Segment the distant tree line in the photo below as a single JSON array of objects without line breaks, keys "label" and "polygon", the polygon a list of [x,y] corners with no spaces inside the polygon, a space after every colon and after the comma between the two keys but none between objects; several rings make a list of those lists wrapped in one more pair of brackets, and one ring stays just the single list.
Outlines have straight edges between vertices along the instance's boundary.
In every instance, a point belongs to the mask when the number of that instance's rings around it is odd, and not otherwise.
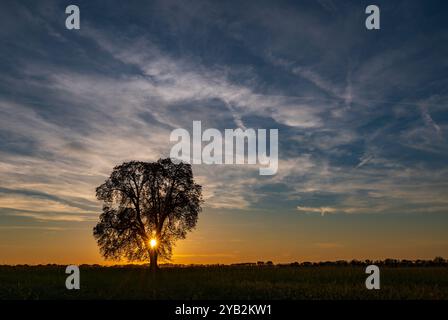
[{"label": "distant tree line", "polygon": [[271,261],[264,262],[264,261],[240,263],[231,264],[231,266],[270,266],[287,267],[291,266],[295,267],[332,266],[365,266],[374,264],[380,266],[398,266],[396,267],[405,266],[448,266],[448,261],[442,257],[436,257],[432,260],[425,260],[419,259],[415,260],[399,259],[393,259],[389,258],[384,260],[357,260],[355,259],[350,261],[344,260],[331,261],[311,262],[295,262],[289,263],[275,264]]},{"label": "distant tree line", "polygon": [[[420,259],[414,260],[400,259],[370,260],[357,260],[355,259],[350,261],[344,260],[331,261],[313,262],[298,262],[275,264],[271,261],[244,262],[240,263],[228,264],[177,264],[169,263],[161,264],[162,267],[170,267],[174,268],[189,267],[275,267],[307,267],[330,266],[364,266],[371,265],[395,267],[419,267],[442,266],[448,267],[448,261],[442,257],[437,257],[432,260],[424,260]],[[22,265],[0,265],[0,267],[13,268],[42,267],[51,267],[60,268],[65,266],[56,264],[36,265],[20,264]],[[146,268],[148,264],[122,264],[120,265],[107,266],[109,268]],[[94,264],[92,265],[82,264],[80,268],[102,268],[107,267],[102,265]]]},{"label": "distant tree line", "polygon": [[389,258],[384,260],[357,260],[355,259],[350,261],[342,260],[333,261],[313,262],[296,262],[284,264],[277,264],[277,266],[365,266],[369,265],[386,266],[396,267],[411,266],[416,266],[420,267],[425,266],[448,266],[448,260],[441,257],[437,257],[432,260],[425,260],[419,259],[415,260],[399,259],[393,259]]}]

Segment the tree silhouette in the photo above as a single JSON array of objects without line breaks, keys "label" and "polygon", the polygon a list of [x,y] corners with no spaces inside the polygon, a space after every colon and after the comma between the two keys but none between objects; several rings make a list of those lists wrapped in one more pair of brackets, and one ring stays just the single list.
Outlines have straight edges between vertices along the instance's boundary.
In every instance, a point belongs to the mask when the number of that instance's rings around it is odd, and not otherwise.
[{"label": "tree silhouette", "polygon": [[194,182],[191,165],[182,162],[177,164],[166,158],[153,163],[132,161],[116,166],[108,179],[95,190],[97,199],[103,201],[103,208],[98,223],[93,230],[94,236],[100,248],[101,254],[107,259],[118,260],[125,258],[129,261],[150,261],[150,268],[154,271],[158,269],[157,263],[158,257],[169,260],[172,254],[172,249],[176,240],[185,238],[187,232],[193,229],[196,225],[202,202],[202,187]]}]

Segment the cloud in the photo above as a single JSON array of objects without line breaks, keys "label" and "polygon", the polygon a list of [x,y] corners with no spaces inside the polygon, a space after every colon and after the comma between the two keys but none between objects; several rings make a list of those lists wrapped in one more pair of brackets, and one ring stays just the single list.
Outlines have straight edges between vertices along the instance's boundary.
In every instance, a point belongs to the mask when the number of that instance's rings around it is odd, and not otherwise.
[{"label": "cloud", "polygon": [[[26,12],[20,16],[33,27],[46,20],[46,27],[28,37],[12,19],[7,19],[12,35],[24,40],[21,47],[5,46],[3,54],[10,67],[2,65],[0,109],[0,179],[3,190],[0,207],[16,209],[37,219],[54,219],[56,214],[43,214],[37,207],[70,219],[70,212],[82,220],[97,216],[94,188],[104,180],[116,164],[133,159],[152,161],[170,154],[169,133],[176,127],[190,128],[193,120],[202,120],[207,127],[226,128],[247,127],[280,128],[280,157],[278,174],[271,177],[257,176],[257,166],[194,166],[194,174],[204,187],[205,206],[214,209],[247,209],[272,207],[321,214],[339,213],[440,212],[447,209],[445,183],[448,173],[446,169],[446,96],[435,94],[445,83],[435,65],[443,65],[442,50],[427,50],[429,44],[439,49],[443,42],[433,41],[441,34],[437,32],[430,39],[400,40],[392,33],[383,32],[380,44],[386,49],[378,51],[358,28],[351,28],[356,21],[341,21],[349,6],[338,7],[339,15],[332,1],[319,1],[326,12],[317,6],[308,8],[309,13],[280,4],[275,11],[260,4],[228,15],[225,6],[199,3],[200,13],[180,3],[154,3],[160,15],[137,20],[134,27],[100,23],[90,18],[83,20],[83,28],[77,34],[60,31],[54,9],[36,11],[37,19]],[[266,185],[288,185],[284,191],[269,190]],[[37,42],[36,34],[49,41],[47,47]],[[336,17],[329,24],[319,23],[328,20],[328,11]],[[201,41],[207,42],[202,50],[197,43]],[[162,31],[155,29],[159,24],[167,28]]]},{"label": "cloud", "polygon": [[301,212],[310,213],[318,213],[322,215],[320,216],[324,216],[324,215],[333,213],[337,211],[337,209],[329,207],[305,207],[297,206],[297,210]]},{"label": "cloud", "polygon": [[56,202],[71,207],[88,211],[92,211],[99,208],[98,207],[97,203],[82,198],[70,197],[65,198],[39,191],[35,190],[17,189],[12,189],[4,188],[0,187],[0,197],[3,198],[6,194],[6,196],[11,195],[15,196],[15,195],[34,198]]},{"label": "cloud", "polygon": [[441,132],[441,129],[435,122],[432,118],[430,114],[429,115],[428,107],[424,105],[421,105],[420,108],[422,115],[422,117],[426,125],[433,128],[435,130],[436,134],[440,136]]},{"label": "cloud", "polygon": [[367,154],[363,155],[360,159],[360,161],[356,167],[357,169],[363,166],[373,159],[374,159],[374,155],[370,154]]},{"label": "cloud", "polygon": [[[49,222],[73,222],[77,223],[89,221],[95,221],[96,217],[89,212],[84,212],[79,210],[75,210],[64,207],[55,207],[51,202],[39,202],[35,203],[31,206],[25,206],[21,205],[22,199],[16,199],[17,201],[9,207],[5,206],[0,207],[0,216],[8,218],[17,217],[22,218],[26,218],[34,222],[48,223]],[[40,210],[36,209],[36,205],[44,209]]]},{"label": "cloud", "polygon": [[319,0],[317,1],[325,10],[329,10],[327,11],[334,13],[338,11],[337,6],[332,0]]}]

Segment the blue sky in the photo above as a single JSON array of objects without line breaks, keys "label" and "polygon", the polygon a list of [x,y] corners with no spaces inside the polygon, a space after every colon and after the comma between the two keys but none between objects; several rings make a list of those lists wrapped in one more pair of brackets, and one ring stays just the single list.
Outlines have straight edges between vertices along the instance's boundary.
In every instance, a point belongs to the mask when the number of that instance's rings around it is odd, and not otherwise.
[{"label": "blue sky", "polygon": [[[277,258],[283,260],[367,257],[390,254],[407,256],[443,255],[448,253],[448,239],[441,228],[448,226],[448,143],[448,26],[446,22],[447,5],[442,1],[375,1],[381,10],[381,30],[369,31],[364,27],[366,1],[341,1],[322,0],[318,1],[174,1],[4,1],[0,14],[0,217],[0,246],[6,250],[5,262],[16,262],[29,253],[30,244],[17,235],[26,234],[35,244],[32,261],[44,261],[39,256],[57,257],[62,249],[54,246],[55,239],[69,239],[71,244],[81,238],[96,253],[90,230],[101,211],[93,191],[108,175],[115,165],[128,160],[152,161],[169,155],[171,130],[178,128],[191,129],[193,120],[200,120],[207,128],[279,128],[279,168],[276,176],[262,177],[255,166],[194,166],[195,177],[204,187],[205,205],[198,229],[178,256],[191,257],[211,256],[198,249],[203,241],[220,242],[215,231],[230,223],[225,237],[247,244],[247,252],[221,246],[215,258],[230,261],[263,256],[257,244],[264,241],[265,247],[274,246],[279,229],[284,231],[288,247]],[[386,251],[387,243],[363,255],[354,244],[373,224],[377,235],[397,245],[395,251]],[[76,3],[81,9],[81,30],[65,30],[65,6]],[[257,238],[257,226],[263,229],[264,240]],[[409,237],[417,237],[419,245],[409,244]],[[324,240],[317,240],[310,233],[319,234]],[[93,252],[88,261],[99,259]]]}]

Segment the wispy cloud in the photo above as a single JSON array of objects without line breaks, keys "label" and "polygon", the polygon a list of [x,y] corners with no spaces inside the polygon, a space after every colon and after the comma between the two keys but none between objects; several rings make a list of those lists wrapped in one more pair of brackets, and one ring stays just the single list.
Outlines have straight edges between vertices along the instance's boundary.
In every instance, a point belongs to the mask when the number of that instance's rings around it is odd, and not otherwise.
[{"label": "wispy cloud", "polygon": [[297,206],[297,210],[301,212],[308,213],[318,213],[322,216],[333,213],[337,211],[337,209],[329,207],[307,207]]},{"label": "wispy cloud", "polygon": [[[444,94],[435,95],[436,85],[430,80],[437,71],[432,68],[416,71],[413,61],[430,66],[430,60],[441,61],[436,51],[427,58],[418,58],[429,40],[415,39],[423,46],[411,46],[405,41],[396,44],[396,37],[384,35],[385,49],[373,54],[351,50],[360,42],[368,48],[368,43],[350,23],[344,24],[337,11],[352,9],[336,7],[332,1],[319,1],[327,13],[316,11],[314,15],[304,15],[302,11],[280,6],[273,12],[261,6],[253,8],[250,19],[245,19],[248,10],[242,10],[229,22],[221,5],[197,4],[204,12],[217,14],[219,19],[195,12],[180,3],[154,3],[160,13],[159,19],[170,15],[173,7],[177,8],[180,20],[158,21],[167,28],[162,35],[144,21],[136,22],[135,28],[104,26],[85,18],[82,30],[75,35],[58,29],[53,9],[37,10],[34,16],[25,9],[20,15],[33,26],[45,20],[46,27],[39,36],[52,38],[50,49],[36,42],[22,51],[8,46],[9,59],[14,59],[14,69],[4,69],[0,77],[1,91],[0,170],[1,189],[0,208],[16,208],[37,219],[54,219],[54,214],[47,215],[35,209],[61,213],[64,220],[75,212],[82,221],[87,213],[94,217],[97,210],[94,190],[118,163],[131,159],[152,160],[169,155],[169,132],[176,127],[190,128],[192,120],[201,120],[207,127],[226,128],[268,127],[280,129],[280,159],[278,175],[262,179],[251,166],[194,167],[196,178],[203,184],[207,208],[236,209],[261,208],[267,205],[319,214],[334,213],[408,211],[409,198],[415,206],[410,210],[441,211],[446,210],[444,182],[448,176],[443,163],[447,156],[446,133],[446,98]],[[193,28],[194,22],[205,25],[201,38],[207,38],[215,46],[200,50],[194,37],[188,38],[188,28]],[[329,12],[336,16],[329,27],[319,23]],[[279,193],[264,187],[268,185],[287,185],[287,190]],[[25,38],[23,31],[9,18],[10,30]],[[250,32],[267,35],[257,43]],[[214,39],[224,39],[228,45],[221,46]],[[301,40],[291,44],[290,38]],[[426,152],[439,156],[430,158]]]}]

